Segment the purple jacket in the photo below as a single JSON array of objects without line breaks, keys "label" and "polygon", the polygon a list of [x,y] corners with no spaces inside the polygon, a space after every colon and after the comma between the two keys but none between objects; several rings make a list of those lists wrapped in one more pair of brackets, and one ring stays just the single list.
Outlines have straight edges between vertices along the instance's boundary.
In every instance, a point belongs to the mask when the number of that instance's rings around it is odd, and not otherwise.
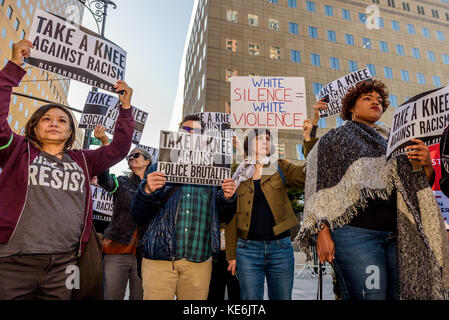
[{"label": "purple jacket", "polygon": [[[40,152],[36,147],[23,136],[13,133],[7,121],[11,96],[12,88],[17,86],[26,73],[23,69],[12,62],[8,63],[0,72],[0,166],[2,170],[0,177],[0,244],[8,243],[15,231],[26,203],[28,188],[28,178],[29,166]],[[92,200],[90,184],[90,178],[98,175],[123,159],[130,149],[132,136],[134,129],[134,120],[130,109],[121,109],[116,124],[114,138],[110,145],[94,150],[71,150],[67,152],[70,156],[83,170],[86,178],[85,182],[86,198],[83,231],[80,240],[78,255],[82,255],[90,236],[92,228]]]}]

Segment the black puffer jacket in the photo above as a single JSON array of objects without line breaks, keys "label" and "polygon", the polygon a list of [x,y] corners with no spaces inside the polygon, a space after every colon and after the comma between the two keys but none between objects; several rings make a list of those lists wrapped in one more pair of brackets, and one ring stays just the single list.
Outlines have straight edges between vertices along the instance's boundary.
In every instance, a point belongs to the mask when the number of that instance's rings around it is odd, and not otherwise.
[{"label": "black puffer jacket", "polygon": [[109,171],[106,171],[98,176],[98,182],[101,187],[112,194],[113,194],[113,215],[111,221],[103,234],[104,238],[126,245],[132,244],[131,243],[134,233],[137,227],[139,227],[138,232],[139,242],[145,231],[145,226],[138,226],[134,221],[130,212],[130,208],[132,197],[136,191],[141,180],[139,176],[132,174],[130,177],[126,176],[120,176],[116,179],[114,175],[109,175]]}]

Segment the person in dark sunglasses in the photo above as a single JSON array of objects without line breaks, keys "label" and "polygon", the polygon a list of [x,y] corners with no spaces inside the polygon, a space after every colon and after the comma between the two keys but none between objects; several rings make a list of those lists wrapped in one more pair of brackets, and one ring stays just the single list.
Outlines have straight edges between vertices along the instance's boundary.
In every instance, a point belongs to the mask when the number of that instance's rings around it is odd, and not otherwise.
[{"label": "person in dark sunglasses", "polygon": [[[220,252],[220,222],[226,223],[230,221],[236,210],[235,182],[231,179],[223,180],[221,188],[209,186],[166,183],[166,176],[157,170],[156,162],[150,168],[133,198],[131,206],[131,213],[138,224],[150,224],[144,236],[144,258],[142,264],[142,276],[145,300],[173,300],[176,294],[177,300],[205,300],[208,296],[212,267],[212,254]],[[203,129],[201,119],[195,115],[185,116],[178,129],[192,134],[197,132],[201,133]]]}]

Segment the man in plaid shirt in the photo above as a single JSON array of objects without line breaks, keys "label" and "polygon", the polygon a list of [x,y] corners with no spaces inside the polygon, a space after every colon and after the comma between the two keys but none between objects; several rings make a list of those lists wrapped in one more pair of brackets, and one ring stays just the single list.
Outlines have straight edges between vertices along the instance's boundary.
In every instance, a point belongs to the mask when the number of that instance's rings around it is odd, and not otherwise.
[{"label": "man in plaid shirt", "polygon": [[[180,300],[207,300],[212,267],[212,253],[219,252],[220,248],[220,222],[230,222],[236,210],[236,185],[231,178],[223,180],[221,188],[208,186],[166,183],[165,175],[161,172],[156,171],[158,164],[152,164],[132,200],[131,210],[134,220],[139,224],[149,224],[148,228],[143,239],[144,251],[144,258],[142,262],[142,276],[145,300],[172,300],[176,296]],[[202,134],[202,126],[201,119],[195,115],[189,115],[184,118],[180,126],[180,131],[198,134]]]}]

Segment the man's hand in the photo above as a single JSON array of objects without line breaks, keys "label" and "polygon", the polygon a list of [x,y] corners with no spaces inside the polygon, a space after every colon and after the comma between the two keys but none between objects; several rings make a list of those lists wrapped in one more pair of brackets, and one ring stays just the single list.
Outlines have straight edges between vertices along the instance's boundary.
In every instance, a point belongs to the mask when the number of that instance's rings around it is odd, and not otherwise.
[{"label": "man's hand", "polygon": [[117,92],[124,91],[124,93],[123,94],[119,94],[119,98],[123,108],[127,109],[131,108],[131,100],[133,92],[133,89],[128,86],[126,82],[122,81],[118,81],[116,85],[114,85],[115,91]]},{"label": "man's hand", "polygon": [[31,53],[31,48],[33,48],[33,45],[31,41],[27,40],[24,39],[12,45],[12,56],[11,61],[16,64],[20,66],[24,65],[23,59],[29,57]]},{"label": "man's hand", "polygon": [[228,266],[227,270],[230,271],[233,276],[235,275],[236,267],[236,261],[235,259],[233,260],[228,260]]},{"label": "man's hand", "polygon": [[230,199],[235,194],[236,190],[236,185],[233,179],[232,178],[228,178],[228,179],[223,180],[222,185],[222,189],[224,194],[224,198],[226,199]]},{"label": "man's hand", "polygon": [[150,174],[147,175],[147,182],[145,186],[145,191],[147,194],[152,193],[159,189],[163,188],[166,182],[166,178],[164,173],[157,171],[155,171]]},{"label": "man's hand", "polygon": [[317,126],[320,119],[320,115],[319,110],[323,110],[327,108],[327,103],[322,99],[315,104],[313,108],[314,108],[314,118],[312,122],[313,127],[314,126]]},{"label": "man's hand", "polygon": [[100,140],[103,146],[109,145],[109,139],[106,134],[106,127],[99,125],[97,125],[94,130],[94,137]]}]

